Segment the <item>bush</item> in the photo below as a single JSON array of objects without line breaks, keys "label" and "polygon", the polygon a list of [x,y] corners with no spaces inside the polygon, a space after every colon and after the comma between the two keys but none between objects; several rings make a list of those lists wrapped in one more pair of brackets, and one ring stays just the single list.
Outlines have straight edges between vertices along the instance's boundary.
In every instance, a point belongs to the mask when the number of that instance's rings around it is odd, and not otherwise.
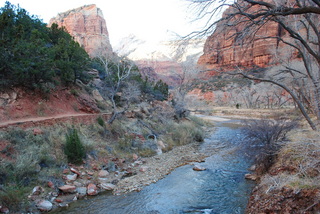
[{"label": "bush", "polygon": [[270,148],[270,152],[274,152],[275,148],[276,146],[277,148],[277,142],[282,141],[286,139],[286,134],[293,129],[297,127],[297,125],[298,125],[296,121],[290,121],[286,119],[280,119],[272,120],[263,119],[259,120],[251,120],[246,123],[246,127],[244,129],[245,134],[249,137],[262,143],[265,143],[265,145],[269,150]]},{"label": "bush", "polygon": [[98,124],[102,127],[105,127],[105,122],[101,116],[100,115],[97,119]]},{"label": "bush", "polygon": [[66,143],[64,151],[67,157],[69,162],[72,163],[77,164],[81,164],[82,162],[82,160],[85,156],[85,149],[78,135],[78,134],[77,130],[73,128],[73,129],[69,131],[69,132],[66,136]]}]

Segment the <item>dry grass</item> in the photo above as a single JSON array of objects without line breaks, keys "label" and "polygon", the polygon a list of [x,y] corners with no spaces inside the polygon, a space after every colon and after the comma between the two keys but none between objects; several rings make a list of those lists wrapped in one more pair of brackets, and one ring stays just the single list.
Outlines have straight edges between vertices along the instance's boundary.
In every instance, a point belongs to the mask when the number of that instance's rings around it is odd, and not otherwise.
[{"label": "dry grass", "polygon": [[296,130],[290,133],[290,142],[287,142],[277,154],[278,157],[275,163],[270,170],[270,174],[265,175],[261,180],[261,185],[265,186],[266,192],[268,192],[273,189],[280,189],[283,187],[289,187],[295,190],[308,189],[316,189],[320,188],[320,135],[318,132],[309,130]]}]

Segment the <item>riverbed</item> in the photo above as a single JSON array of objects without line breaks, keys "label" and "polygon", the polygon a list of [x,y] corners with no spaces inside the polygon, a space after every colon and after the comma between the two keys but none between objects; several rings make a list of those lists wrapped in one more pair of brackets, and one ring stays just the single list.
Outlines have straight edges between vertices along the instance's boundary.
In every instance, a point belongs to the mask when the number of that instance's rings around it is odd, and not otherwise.
[{"label": "riverbed", "polygon": [[191,213],[195,214],[200,213],[244,213],[247,203],[249,195],[253,187],[254,183],[247,181],[244,177],[253,161],[254,154],[250,152],[250,146],[246,144],[246,139],[241,129],[241,122],[237,120],[231,120],[215,118],[211,118],[215,125],[215,129],[205,140],[201,145],[199,149],[208,156],[203,163],[197,164],[207,169],[204,171],[193,171],[193,164],[178,167],[163,179],[144,188],[139,192],[133,192],[123,195],[118,195],[106,194],[93,197],[70,204],[69,209],[58,213],[81,213],[126,214],[130,213],[149,214],[158,213],[160,214]]}]

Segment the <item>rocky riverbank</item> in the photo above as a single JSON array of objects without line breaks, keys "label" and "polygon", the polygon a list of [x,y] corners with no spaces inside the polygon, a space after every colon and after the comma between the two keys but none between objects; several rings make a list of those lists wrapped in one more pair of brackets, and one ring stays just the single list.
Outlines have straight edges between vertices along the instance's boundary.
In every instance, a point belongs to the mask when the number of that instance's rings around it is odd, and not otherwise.
[{"label": "rocky riverbank", "polygon": [[[145,186],[156,182],[168,174],[177,167],[194,162],[202,162],[205,157],[202,153],[198,151],[199,142],[173,148],[171,151],[151,157],[145,158],[141,158],[134,154],[131,161],[123,159],[113,159],[109,161],[115,164],[107,168],[99,167],[97,163],[91,158],[87,162],[80,166],[71,165],[60,172],[64,182],[57,180],[48,180],[46,185],[42,186],[35,186],[27,199],[31,205],[28,211],[33,213],[53,211],[59,209],[66,209],[74,201],[97,195],[106,191],[111,191],[115,194],[122,194],[134,191],[139,191]],[[1,206],[1,212],[5,213],[9,212],[8,208]]]},{"label": "rocky riverbank", "polygon": [[290,134],[288,142],[282,143],[282,147],[278,152],[271,166],[265,171],[258,165],[255,171],[256,173],[254,177],[258,181],[256,187],[254,188],[248,203],[247,212],[251,214],[258,213],[302,213],[307,214],[316,213],[320,213],[320,155],[319,132],[307,129],[298,129],[291,133]]}]

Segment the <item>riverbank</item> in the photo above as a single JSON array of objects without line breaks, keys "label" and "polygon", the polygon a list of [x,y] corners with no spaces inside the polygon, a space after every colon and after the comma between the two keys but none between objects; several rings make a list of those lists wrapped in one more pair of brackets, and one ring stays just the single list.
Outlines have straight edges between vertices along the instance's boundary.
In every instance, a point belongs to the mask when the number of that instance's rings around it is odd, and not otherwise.
[{"label": "riverbank", "polygon": [[[300,127],[293,130],[289,133],[285,142],[279,142],[280,148],[277,152],[272,155],[272,161],[267,169],[263,164],[259,167],[259,163],[253,167],[254,170],[252,175],[246,177],[256,180],[256,185],[252,192],[247,205],[246,213],[250,214],[263,213],[301,213],[308,214],[320,212],[320,139],[319,132],[311,130],[304,120],[300,120]],[[216,116],[221,116],[229,118],[243,118],[250,119],[269,118],[276,119],[280,116],[293,119],[297,119],[297,114],[294,109],[282,109],[278,110],[258,109],[221,109],[217,108],[214,114]],[[264,160],[265,163],[270,160]]]},{"label": "riverbank", "polygon": [[[270,167],[261,174],[257,174],[257,184],[252,193],[247,206],[247,213],[251,214],[260,213],[301,213],[308,214],[320,212],[320,141],[320,136],[318,132],[307,129],[309,128],[295,130],[290,133],[288,142],[283,142],[282,147],[277,153],[274,161]],[[256,171],[259,171],[258,167]]]},{"label": "riverbank", "polygon": [[193,143],[191,144],[177,147],[170,151],[162,154],[147,158],[142,159],[143,164],[138,172],[133,176],[125,178],[119,181],[119,182],[114,190],[114,194],[121,194],[130,192],[135,191],[140,191],[144,186],[149,185],[156,182],[164,177],[177,167],[195,162],[202,162],[206,157],[205,155],[199,152],[199,143]]}]

